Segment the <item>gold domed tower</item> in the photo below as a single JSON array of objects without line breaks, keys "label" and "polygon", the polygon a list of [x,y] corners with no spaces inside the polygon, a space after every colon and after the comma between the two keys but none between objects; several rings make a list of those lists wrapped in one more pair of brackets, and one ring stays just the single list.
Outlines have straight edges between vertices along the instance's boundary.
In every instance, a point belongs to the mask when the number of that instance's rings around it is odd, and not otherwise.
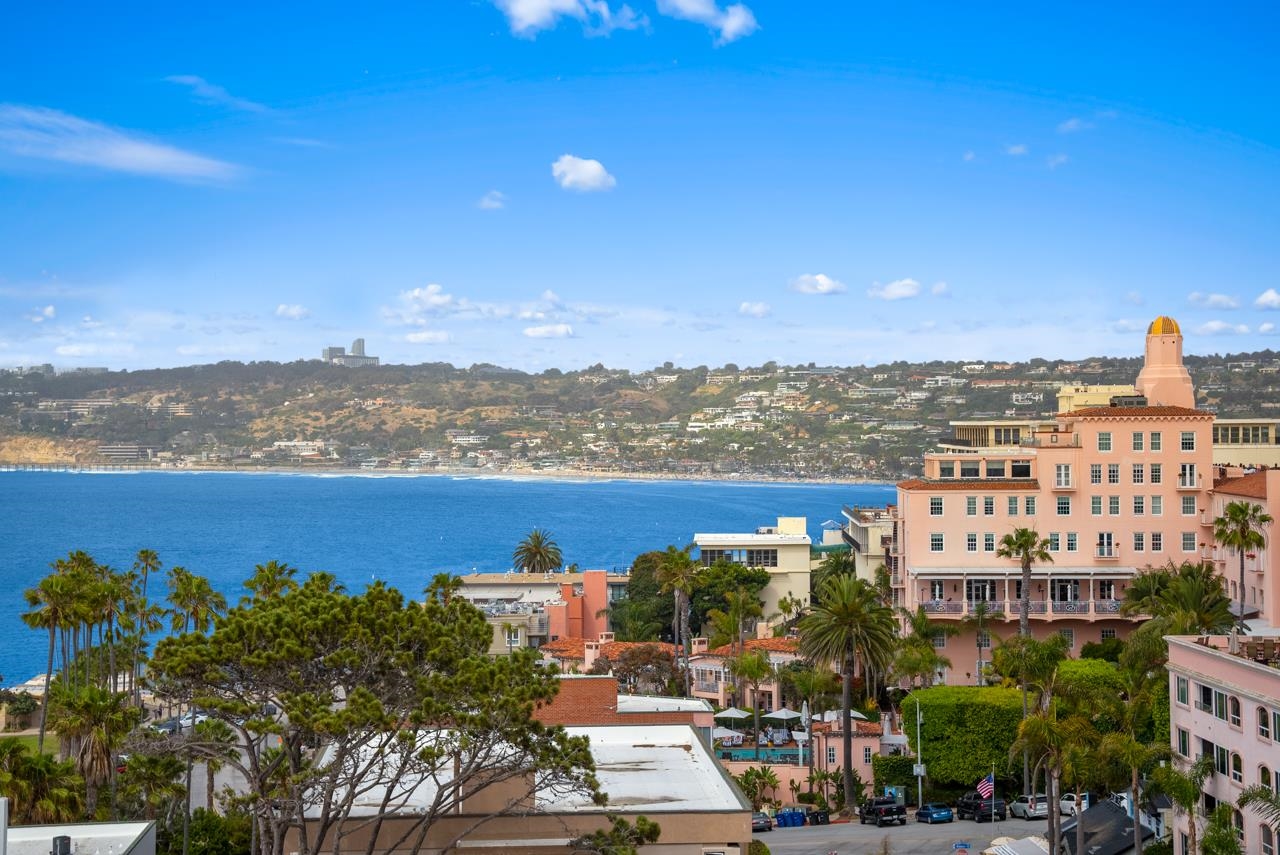
[{"label": "gold domed tower", "polygon": [[1137,378],[1136,387],[1140,394],[1145,395],[1150,406],[1176,406],[1195,409],[1194,388],[1189,374],[1183,363],[1182,336],[1178,323],[1170,317],[1160,316],[1151,323],[1147,331],[1145,351],[1145,363]]}]

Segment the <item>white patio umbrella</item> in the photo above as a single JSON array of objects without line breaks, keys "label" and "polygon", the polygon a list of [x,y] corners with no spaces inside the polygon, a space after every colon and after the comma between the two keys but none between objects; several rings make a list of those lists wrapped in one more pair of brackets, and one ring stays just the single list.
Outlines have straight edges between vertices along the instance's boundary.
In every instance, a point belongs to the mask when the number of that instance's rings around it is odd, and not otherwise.
[{"label": "white patio umbrella", "polygon": [[740,720],[748,719],[752,717],[752,713],[734,707],[730,707],[715,714],[713,718],[722,718]]},{"label": "white patio umbrella", "polygon": [[[830,710],[815,716],[815,720],[826,722],[835,722],[841,720],[841,710]],[[856,709],[851,709],[850,713],[852,720],[860,720],[867,721],[867,717]]]},{"label": "white patio umbrella", "polygon": [[802,718],[801,714],[785,707],[767,714],[761,717],[768,719],[772,719],[777,721],[788,722]]},{"label": "white patio umbrella", "polygon": [[720,727],[715,727],[712,735],[714,739],[721,739],[742,736],[742,733],[728,728]]}]

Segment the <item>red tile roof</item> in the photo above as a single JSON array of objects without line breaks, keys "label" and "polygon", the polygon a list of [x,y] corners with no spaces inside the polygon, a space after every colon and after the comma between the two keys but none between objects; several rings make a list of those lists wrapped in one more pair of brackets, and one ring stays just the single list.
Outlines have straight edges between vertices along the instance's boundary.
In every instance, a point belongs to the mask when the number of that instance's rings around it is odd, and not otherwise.
[{"label": "red tile roof", "polygon": [[984,490],[999,491],[1039,491],[1038,481],[1033,479],[1016,481],[1002,480],[937,480],[911,479],[897,483],[898,488],[904,490],[934,490],[979,492]]},{"label": "red tile roof", "polygon": [[1266,471],[1264,470],[1252,474],[1216,481],[1214,485],[1214,491],[1248,498],[1263,499],[1267,498],[1266,483]]},{"label": "red tile roof", "polygon": [[[539,651],[555,659],[574,660],[585,660],[585,647],[588,640],[580,638],[561,638],[539,646]],[[613,641],[604,643],[601,647],[600,654],[604,657],[612,660],[627,650],[640,647],[656,646],[664,652],[674,656],[676,646],[665,642],[631,642]]]},{"label": "red tile roof", "polygon": [[1128,416],[1141,417],[1212,417],[1212,413],[1196,409],[1172,406],[1119,407],[1106,406],[1083,408],[1059,415],[1084,418]]},{"label": "red tile roof", "polygon": [[[799,645],[799,639],[790,637],[771,637],[760,639],[748,639],[744,642],[744,646],[747,651],[761,651],[797,654]],[[721,656],[730,656],[734,655],[733,645],[724,645],[708,651],[706,655]]]}]

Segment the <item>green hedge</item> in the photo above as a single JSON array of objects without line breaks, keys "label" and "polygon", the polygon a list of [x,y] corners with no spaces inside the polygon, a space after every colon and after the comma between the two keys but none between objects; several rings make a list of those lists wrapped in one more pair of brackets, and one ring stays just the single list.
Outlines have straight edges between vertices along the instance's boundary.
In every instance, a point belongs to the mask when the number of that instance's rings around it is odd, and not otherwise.
[{"label": "green hedge", "polygon": [[930,781],[944,787],[953,786],[971,788],[994,769],[997,779],[1012,780],[1015,771],[1009,761],[1009,748],[1015,740],[1022,715],[1021,692],[1015,688],[943,686],[914,691],[902,701],[903,725],[913,752],[919,754],[916,744],[916,713],[918,700],[922,719],[920,731],[924,747],[922,758]]},{"label": "green hedge", "polygon": [[873,778],[875,792],[880,794],[885,786],[902,786],[915,784],[913,769],[915,761],[914,757],[902,755],[875,755],[872,759]]}]

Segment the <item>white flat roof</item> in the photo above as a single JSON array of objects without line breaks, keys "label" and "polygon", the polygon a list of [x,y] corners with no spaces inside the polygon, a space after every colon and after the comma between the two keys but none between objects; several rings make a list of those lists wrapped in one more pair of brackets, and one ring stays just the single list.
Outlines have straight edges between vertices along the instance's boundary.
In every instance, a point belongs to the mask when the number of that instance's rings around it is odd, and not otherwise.
[{"label": "white flat roof", "polygon": [[699,547],[734,546],[790,545],[808,545],[812,542],[809,535],[720,533],[695,533],[694,541]]},{"label": "white flat roof", "polygon": [[50,855],[53,837],[66,836],[71,838],[72,852],[81,855],[107,855],[110,851],[118,855],[154,855],[155,849],[154,832],[150,838],[150,846],[138,847],[154,824],[148,821],[138,822],[111,822],[51,825],[9,826],[7,841],[9,855]]},{"label": "white flat roof", "polygon": [[684,711],[693,712],[712,712],[713,708],[707,700],[693,698],[681,698],[635,695],[625,695],[619,694],[617,698],[617,709],[619,713]]}]

